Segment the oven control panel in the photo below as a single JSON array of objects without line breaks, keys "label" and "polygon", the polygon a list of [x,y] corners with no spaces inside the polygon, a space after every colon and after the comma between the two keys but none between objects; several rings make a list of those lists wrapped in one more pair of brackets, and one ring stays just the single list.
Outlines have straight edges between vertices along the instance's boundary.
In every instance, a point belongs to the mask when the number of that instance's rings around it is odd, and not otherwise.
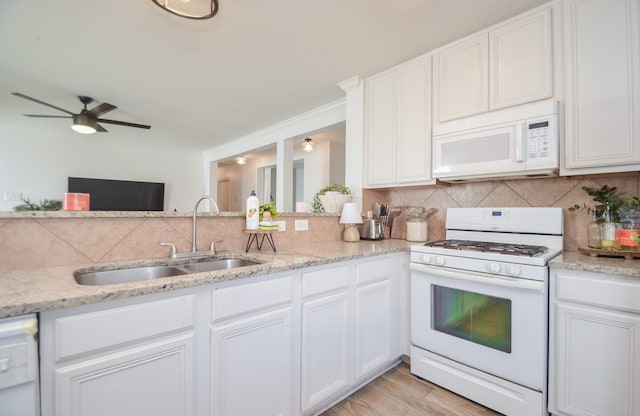
[{"label": "oven control panel", "polygon": [[490,260],[482,260],[475,258],[469,258],[437,254],[411,251],[411,263],[424,265],[432,267],[438,267],[468,271],[472,271],[516,278],[520,278],[543,281],[547,279],[549,269],[545,266],[539,266],[496,261]]}]

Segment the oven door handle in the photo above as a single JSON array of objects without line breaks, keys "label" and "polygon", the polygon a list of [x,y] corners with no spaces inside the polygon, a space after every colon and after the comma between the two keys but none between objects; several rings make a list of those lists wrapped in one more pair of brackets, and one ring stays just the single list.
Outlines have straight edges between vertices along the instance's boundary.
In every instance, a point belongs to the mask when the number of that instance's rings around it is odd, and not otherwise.
[{"label": "oven door handle", "polygon": [[427,265],[416,263],[410,263],[410,270],[417,272],[427,273],[433,275],[484,284],[509,288],[528,290],[543,293],[545,284],[541,281],[503,276],[493,275],[485,273],[467,271],[455,269],[445,269],[441,267]]}]

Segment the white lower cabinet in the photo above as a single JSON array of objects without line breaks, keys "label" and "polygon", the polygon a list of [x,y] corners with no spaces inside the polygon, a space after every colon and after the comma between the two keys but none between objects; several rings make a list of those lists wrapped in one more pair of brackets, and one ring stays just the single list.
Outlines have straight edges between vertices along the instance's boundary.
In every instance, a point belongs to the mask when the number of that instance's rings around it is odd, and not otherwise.
[{"label": "white lower cabinet", "polygon": [[42,416],[69,416],[158,415],[162,416],[193,415],[196,407],[195,368],[195,296],[190,294],[154,300],[121,301],[42,313],[40,317],[41,411]]},{"label": "white lower cabinet", "polygon": [[[137,415],[172,416],[193,414],[193,340],[191,335],[184,335],[84,361],[72,365],[59,367],[55,372],[55,415],[88,415],[94,416]],[[42,415],[48,414],[48,409],[43,409]]]},{"label": "white lower cabinet", "polygon": [[550,388],[549,409],[554,415],[571,416],[636,416],[640,414],[640,280],[611,275],[563,270],[552,270],[552,297],[550,345]]},{"label": "white lower cabinet", "polygon": [[[294,347],[293,308],[293,278],[288,276],[272,280],[213,291],[213,325],[211,331],[211,416],[290,416],[294,414]],[[247,302],[253,299],[257,302]]]},{"label": "white lower cabinet", "polygon": [[398,359],[402,354],[402,343],[400,311],[401,255],[396,255],[373,260],[362,261],[346,266],[326,268],[302,274],[302,297],[301,406],[304,414],[312,414],[364,383]]},{"label": "white lower cabinet", "polygon": [[273,274],[229,282],[46,312],[40,315],[41,416],[256,416],[293,416],[316,413],[368,381],[397,361],[401,355],[400,288],[406,268],[402,266],[403,253],[337,263],[286,273]]},{"label": "white lower cabinet", "polygon": [[344,266],[303,273],[302,280],[303,301],[302,306],[301,383],[301,405],[303,412],[307,412],[348,387],[353,382],[352,367],[352,343],[351,272],[352,268]]},{"label": "white lower cabinet", "polygon": [[401,266],[398,257],[394,257],[356,265],[355,306],[355,359],[355,375],[356,379],[364,378],[377,368],[398,358],[401,354],[401,329],[399,291],[400,287],[399,274]]}]

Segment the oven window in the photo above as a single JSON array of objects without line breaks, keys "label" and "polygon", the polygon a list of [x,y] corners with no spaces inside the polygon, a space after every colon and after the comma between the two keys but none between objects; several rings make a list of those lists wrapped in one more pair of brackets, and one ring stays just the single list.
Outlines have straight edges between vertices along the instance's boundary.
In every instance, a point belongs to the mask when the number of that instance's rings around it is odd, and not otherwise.
[{"label": "oven window", "polygon": [[499,350],[511,354],[511,300],[468,291],[435,285],[431,285],[432,311],[432,329],[491,348]]}]

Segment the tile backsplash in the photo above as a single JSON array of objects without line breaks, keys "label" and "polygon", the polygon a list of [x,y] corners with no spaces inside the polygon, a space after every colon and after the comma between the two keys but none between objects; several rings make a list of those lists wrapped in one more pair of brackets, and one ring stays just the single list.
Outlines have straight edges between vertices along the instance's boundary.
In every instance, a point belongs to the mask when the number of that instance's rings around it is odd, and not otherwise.
[{"label": "tile backsplash", "polygon": [[[169,248],[160,245],[161,241],[177,245],[178,252],[191,251],[192,220],[190,216],[176,217],[68,218],[0,218],[0,272],[38,268],[115,262],[135,259],[168,258]],[[341,241],[343,226],[339,224],[336,216],[303,217],[282,215],[278,220],[286,222],[286,231],[272,233],[277,251],[294,249],[299,245],[322,241]],[[244,218],[240,216],[198,216],[198,250],[207,249],[213,240],[223,240],[215,246],[220,252],[245,249],[249,235],[244,232]],[[309,219],[309,231],[294,232],[294,219]],[[261,251],[271,251],[269,244],[265,241]],[[250,250],[257,250],[254,243]]]},{"label": "tile backsplash", "polygon": [[[191,244],[191,216],[173,217],[71,218],[0,218],[0,272],[36,268],[113,262],[145,258],[167,258],[169,253],[169,248],[160,246],[161,241],[175,244],[180,252],[189,251]],[[380,190],[363,190],[363,211],[372,210],[376,202],[388,203],[391,207],[418,206],[438,209],[428,220],[429,240],[445,238],[445,220],[447,207],[500,207],[505,206],[562,207],[564,211],[565,250],[575,251],[578,246],[586,245],[586,227],[591,218],[585,209],[570,213],[567,208],[575,204],[593,206],[591,198],[582,190],[583,186],[598,188],[606,184],[617,189],[624,198],[640,195],[640,173],[628,174],[480,182],[409,188],[396,188]],[[277,251],[294,250],[297,245],[318,241],[340,241],[343,226],[339,224],[337,216],[309,216],[309,231],[294,232],[294,220],[302,217],[284,215],[279,219],[287,222],[287,231],[274,233]],[[212,240],[223,240],[218,246],[219,250],[244,250],[248,235],[244,233],[244,218],[240,216],[198,217],[198,248],[208,247]]]},{"label": "tile backsplash", "polygon": [[382,190],[365,190],[363,197],[363,211],[371,210],[376,202],[388,203],[391,207],[413,206],[436,208],[437,212],[428,218],[429,240],[445,239],[445,221],[447,207],[562,207],[564,214],[564,250],[575,251],[577,247],[586,245],[586,228],[591,219],[586,210],[568,211],[569,207],[576,204],[590,206],[594,204],[591,198],[581,187],[599,188],[605,184],[618,189],[618,193],[625,199],[640,195],[640,176],[636,171],[630,174],[587,176],[481,182],[475,182],[460,184],[444,184],[435,187],[397,188]]}]

